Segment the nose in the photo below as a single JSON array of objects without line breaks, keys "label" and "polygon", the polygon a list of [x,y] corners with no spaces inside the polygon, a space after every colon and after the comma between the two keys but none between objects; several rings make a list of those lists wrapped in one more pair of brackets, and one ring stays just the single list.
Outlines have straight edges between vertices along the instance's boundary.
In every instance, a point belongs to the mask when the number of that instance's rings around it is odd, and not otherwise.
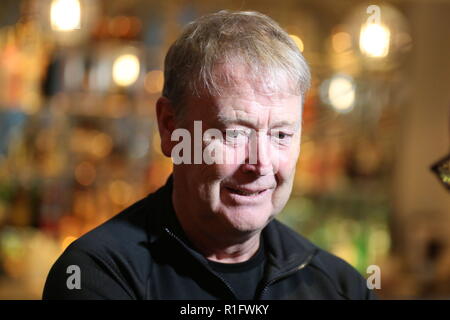
[{"label": "nose", "polygon": [[274,164],[272,160],[272,154],[271,150],[270,137],[263,132],[252,135],[248,144],[248,150],[247,157],[245,162],[242,166],[243,172],[252,172],[260,176],[270,175],[274,173]]}]

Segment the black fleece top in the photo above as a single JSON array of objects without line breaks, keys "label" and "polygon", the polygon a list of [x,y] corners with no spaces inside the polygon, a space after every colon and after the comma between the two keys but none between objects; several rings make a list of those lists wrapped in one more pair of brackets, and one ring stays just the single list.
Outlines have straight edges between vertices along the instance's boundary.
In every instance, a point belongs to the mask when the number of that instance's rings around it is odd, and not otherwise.
[{"label": "black fleece top", "polygon": [[[242,278],[235,274],[231,277],[224,275],[224,270],[219,268],[204,257],[189,244],[177,220],[171,201],[172,185],[172,175],[165,185],[155,192],[142,199],[72,243],[57,260],[49,272],[43,294],[43,299],[242,299],[251,296],[255,299],[372,299],[376,296],[367,288],[366,281],[356,270],[343,260],[317,247],[294,231],[276,220],[272,220],[262,232],[264,259],[257,260],[259,264],[250,291],[244,292],[235,284],[237,279],[244,284],[249,283],[244,271]],[[79,287],[73,285],[74,265],[78,268],[80,278]]]},{"label": "black fleece top", "polygon": [[228,263],[221,263],[213,261],[208,261],[208,263],[212,269],[228,283],[239,300],[250,300],[254,299],[259,284],[264,274],[265,260],[265,252],[263,242],[262,240],[261,243],[255,255],[248,260],[243,262],[230,264]]}]

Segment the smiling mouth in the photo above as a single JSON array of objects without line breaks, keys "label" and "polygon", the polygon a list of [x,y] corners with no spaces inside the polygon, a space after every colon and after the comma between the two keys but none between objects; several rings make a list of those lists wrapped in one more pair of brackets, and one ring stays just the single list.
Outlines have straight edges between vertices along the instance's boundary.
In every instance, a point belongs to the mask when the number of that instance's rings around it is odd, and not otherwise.
[{"label": "smiling mouth", "polygon": [[252,191],[237,189],[232,188],[228,187],[225,188],[230,191],[232,193],[244,196],[255,196],[262,193],[268,189],[266,189],[258,191]]}]

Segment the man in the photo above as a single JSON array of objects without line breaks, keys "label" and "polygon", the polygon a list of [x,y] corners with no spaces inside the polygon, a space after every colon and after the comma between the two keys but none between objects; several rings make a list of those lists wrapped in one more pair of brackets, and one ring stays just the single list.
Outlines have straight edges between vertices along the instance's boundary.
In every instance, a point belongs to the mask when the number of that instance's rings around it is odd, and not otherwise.
[{"label": "man", "polygon": [[[273,218],[284,208],[291,192],[296,164],[300,150],[302,104],[311,79],[306,62],[293,41],[273,20],[257,12],[230,12],[223,11],[200,18],[188,25],[184,32],[170,48],[165,61],[165,83],[162,97],[157,102],[157,115],[162,151],[174,161],[173,173],[162,188],[128,208],[107,222],[82,237],[69,246],[50,271],[44,291],[44,299],[367,299],[373,297],[364,279],[346,262],[318,248]],[[79,270],[78,284],[74,272]]]}]

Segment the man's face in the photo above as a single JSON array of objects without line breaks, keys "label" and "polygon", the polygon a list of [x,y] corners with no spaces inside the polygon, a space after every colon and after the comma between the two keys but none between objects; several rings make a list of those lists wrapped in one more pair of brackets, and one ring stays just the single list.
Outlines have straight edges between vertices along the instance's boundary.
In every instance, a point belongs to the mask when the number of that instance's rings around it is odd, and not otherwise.
[{"label": "man's face", "polygon": [[[284,92],[265,94],[255,85],[242,78],[237,85],[226,89],[221,96],[191,97],[187,99],[185,116],[183,122],[194,140],[194,121],[201,121],[202,133],[211,128],[220,130],[223,134],[223,139],[214,141],[215,151],[223,154],[225,160],[221,163],[206,164],[202,158],[202,164],[182,164],[174,166],[174,176],[183,186],[184,194],[179,194],[192,212],[196,223],[208,226],[213,230],[219,228],[242,233],[254,232],[263,229],[273,216],[280,212],[285,205],[291,193],[296,164],[300,150],[301,122],[301,97]],[[203,149],[211,142],[203,138]]]}]

